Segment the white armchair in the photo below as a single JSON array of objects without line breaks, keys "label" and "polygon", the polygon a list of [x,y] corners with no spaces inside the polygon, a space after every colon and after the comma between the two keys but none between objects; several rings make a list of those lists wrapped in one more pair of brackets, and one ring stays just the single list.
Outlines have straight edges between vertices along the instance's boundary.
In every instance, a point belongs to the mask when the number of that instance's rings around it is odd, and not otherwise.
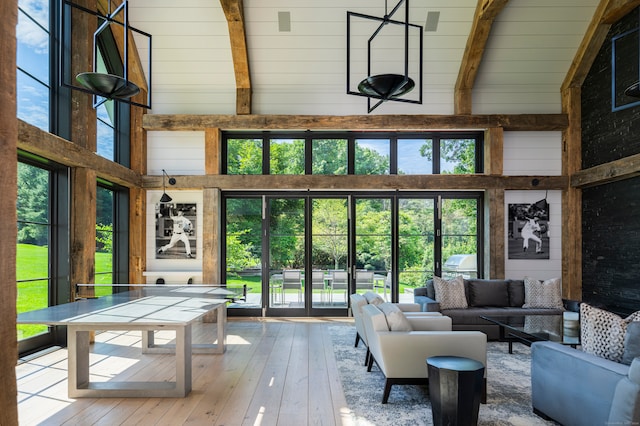
[{"label": "white armchair", "polygon": [[[362,307],[362,317],[370,355],[368,370],[376,363],[386,378],[382,403],[387,403],[392,386],[402,384],[428,384],[428,372],[426,362],[427,357],[448,355],[465,357],[477,360],[486,366],[487,338],[484,333],[475,331],[434,331],[439,329],[435,326],[433,331],[390,331],[386,316],[378,307],[369,304]],[[421,322],[424,326],[435,325],[434,318],[423,317],[419,318],[406,318],[412,325],[417,322]],[[486,403],[486,367],[483,387],[482,402]]]},{"label": "white armchair", "polygon": [[[367,349],[365,360],[365,365],[367,365],[369,358],[369,350],[363,323],[362,318],[362,307],[368,304],[372,300],[377,297],[380,304],[385,302],[378,294],[372,292],[368,292],[363,295],[355,293],[350,295],[351,308],[356,330],[355,345],[356,348],[361,340]],[[397,303],[396,305],[408,318],[433,317],[442,317],[441,312],[421,312],[419,303]],[[451,330],[451,319],[447,317],[440,324],[444,327],[448,323],[448,330]],[[421,327],[421,321],[416,321],[416,327]]]}]

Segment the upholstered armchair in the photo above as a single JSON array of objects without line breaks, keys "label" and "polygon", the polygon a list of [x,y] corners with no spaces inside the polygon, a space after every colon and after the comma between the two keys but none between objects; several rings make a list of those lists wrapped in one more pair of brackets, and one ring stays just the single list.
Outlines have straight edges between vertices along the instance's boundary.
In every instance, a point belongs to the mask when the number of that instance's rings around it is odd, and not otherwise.
[{"label": "upholstered armchair", "polygon": [[[370,371],[374,361],[386,377],[382,403],[387,403],[392,386],[402,384],[428,384],[428,375],[426,359],[433,356],[458,356],[474,359],[486,366],[487,338],[484,333],[476,331],[450,331],[450,319],[444,315],[440,318],[449,320],[448,330],[444,331],[436,326],[436,318],[421,317],[415,318],[407,317],[400,312],[382,312],[388,308],[385,304],[376,306],[369,304],[362,307],[362,318],[368,345],[371,354],[368,367]],[[432,327],[432,331],[415,331],[413,327],[416,322],[422,323],[422,330]],[[486,402],[486,367],[483,386],[482,403]]]},{"label": "upholstered armchair", "polygon": [[[355,345],[356,348],[361,340],[367,348],[365,360],[365,365],[367,365],[369,358],[369,353],[367,340],[362,319],[362,307],[370,303],[376,304],[385,303],[384,299],[372,291],[364,294],[355,293],[350,295],[351,308],[356,330]],[[414,303],[396,303],[395,305],[408,317],[441,317],[442,315],[438,312],[420,312],[421,305]],[[448,330],[451,330],[451,321],[448,319],[441,323],[444,327],[448,323]],[[421,323],[418,319],[414,325],[419,328]]]}]

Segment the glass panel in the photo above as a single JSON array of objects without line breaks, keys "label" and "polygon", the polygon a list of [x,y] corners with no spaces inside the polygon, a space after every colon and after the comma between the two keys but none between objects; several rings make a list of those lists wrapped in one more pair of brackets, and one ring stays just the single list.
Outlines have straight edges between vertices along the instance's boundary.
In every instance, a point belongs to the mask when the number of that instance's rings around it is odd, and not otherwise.
[{"label": "glass panel", "polygon": [[337,175],[343,175],[347,174],[348,161],[347,154],[348,141],[345,139],[320,139],[312,141],[312,174]]},{"label": "glass panel", "polygon": [[18,69],[17,74],[17,114],[18,118],[48,132],[49,128],[49,37],[48,29],[49,17],[49,0],[19,1],[20,9],[16,29],[17,45],[16,57]]},{"label": "glass panel", "polygon": [[270,142],[270,174],[290,174],[292,175],[305,173],[304,160],[304,140],[298,139],[272,139]]},{"label": "glass panel", "polygon": [[113,117],[114,107],[114,100],[109,100],[102,104],[96,109],[97,115],[97,154],[110,160],[115,161],[115,155],[114,151],[115,143],[115,130]]},{"label": "glass panel", "polygon": [[242,303],[230,303],[227,308],[262,308],[262,280],[261,276],[262,242],[262,198],[238,199],[229,198],[226,203],[226,284],[229,289],[238,293],[246,291],[246,300]]},{"label": "glass panel", "polygon": [[471,139],[444,139],[440,141],[440,169],[442,174],[471,174],[475,173],[475,140]]},{"label": "glass panel", "polygon": [[474,199],[442,199],[442,259],[443,263],[442,272],[443,277],[451,278],[461,274],[466,278],[477,278],[477,250],[478,244],[477,227],[478,201]]},{"label": "glass panel", "polygon": [[262,174],[262,152],[263,144],[261,139],[227,139],[227,174],[245,174],[249,175],[254,174]]},{"label": "glass panel", "polygon": [[48,24],[48,3],[44,1],[37,2],[33,1],[31,2],[21,2],[20,6],[29,16],[19,10],[18,23],[16,27],[17,43],[17,54],[16,58],[17,62],[17,66],[35,78],[46,84],[49,82],[49,34],[46,28]]},{"label": "glass panel", "polygon": [[398,163],[397,174],[432,174],[433,170],[433,141],[429,139],[399,139],[397,151],[398,153]]},{"label": "glass panel", "polygon": [[355,145],[355,174],[359,174],[363,175],[370,174],[381,175],[390,173],[390,144],[389,140],[361,139],[357,139]]},{"label": "glass panel", "polygon": [[113,246],[114,224],[113,216],[114,208],[114,195],[112,191],[103,187],[97,187],[96,236],[95,271],[95,296],[100,296],[112,293],[113,286],[100,286],[106,284],[113,284],[112,278],[113,266]]},{"label": "glass panel", "polygon": [[391,270],[391,199],[386,198],[382,199],[360,199],[356,200],[355,241],[356,293],[363,293],[370,291],[379,292],[390,301],[390,290],[387,286],[387,272]]},{"label": "glass panel", "polygon": [[35,126],[45,131],[49,131],[49,88],[43,84],[26,75],[23,71],[17,70],[17,117],[22,120]]},{"label": "glass panel", "polygon": [[270,295],[269,306],[280,308],[294,307],[299,308],[304,308],[304,293],[303,288],[305,256],[304,244],[305,238],[305,200],[301,198],[290,198],[288,199],[272,199],[269,204],[269,256],[270,262],[269,269],[270,285],[269,291]]},{"label": "glass panel", "polygon": [[[50,175],[46,170],[23,163],[18,163],[18,183],[17,204],[18,224],[16,266],[17,288],[17,312],[19,313],[48,307],[49,302],[49,245],[50,224],[49,219],[49,197]],[[24,339],[47,331],[48,327],[40,325],[21,325],[17,327],[19,339]]]},{"label": "glass panel", "polygon": [[399,199],[398,269],[399,273],[399,291],[401,298],[405,293],[405,289],[409,288],[422,287],[427,280],[434,276],[434,261],[435,257],[434,248],[435,239],[434,208],[434,199]]},{"label": "glass panel", "polygon": [[[346,276],[346,272],[337,275],[335,271],[347,271],[348,225],[347,198],[340,199],[313,199],[312,204],[312,284],[312,304],[314,308],[331,306],[334,300],[343,306],[347,289],[347,280],[340,281],[340,275]],[[336,275],[338,279],[334,282]]]}]

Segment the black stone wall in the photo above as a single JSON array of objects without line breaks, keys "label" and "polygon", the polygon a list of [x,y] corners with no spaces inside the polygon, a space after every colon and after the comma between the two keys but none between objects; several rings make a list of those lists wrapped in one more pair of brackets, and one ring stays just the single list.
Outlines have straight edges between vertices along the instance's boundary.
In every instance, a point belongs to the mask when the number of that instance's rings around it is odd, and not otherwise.
[{"label": "black stone wall", "polygon": [[[583,301],[604,306],[610,310],[624,313],[640,310],[640,176],[583,190]],[[622,34],[638,27],[638,8],[612,27],[582,87],[582,166],[587,168],[640,153],[640,105],[612,112],[611,87],[612,75],[611,40],[615,35]],[[618,79],[622,87],[638,80],[638,41],[618,45],[616,65]],[[618,100],[626,101],[620,93]]]},{"label": "black stone wall", "polygon": [[583,190],[583,301],[606,306],[609,310],[627,313],[640,310],[640,177],[637,177]]}]

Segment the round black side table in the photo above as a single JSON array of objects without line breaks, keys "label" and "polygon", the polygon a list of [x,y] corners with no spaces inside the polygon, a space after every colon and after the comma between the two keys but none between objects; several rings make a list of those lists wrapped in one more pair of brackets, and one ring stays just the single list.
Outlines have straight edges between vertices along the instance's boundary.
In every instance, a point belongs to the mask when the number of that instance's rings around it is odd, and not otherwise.
[{"label": "round black side table", "polygon": [[482,397],[482,387],[485,367],[481,362],[468,358],[453,356],[434,356],[426,359],[428,371],[428,382],[434,426],[468,426],[477,425],[480,401]]}]

